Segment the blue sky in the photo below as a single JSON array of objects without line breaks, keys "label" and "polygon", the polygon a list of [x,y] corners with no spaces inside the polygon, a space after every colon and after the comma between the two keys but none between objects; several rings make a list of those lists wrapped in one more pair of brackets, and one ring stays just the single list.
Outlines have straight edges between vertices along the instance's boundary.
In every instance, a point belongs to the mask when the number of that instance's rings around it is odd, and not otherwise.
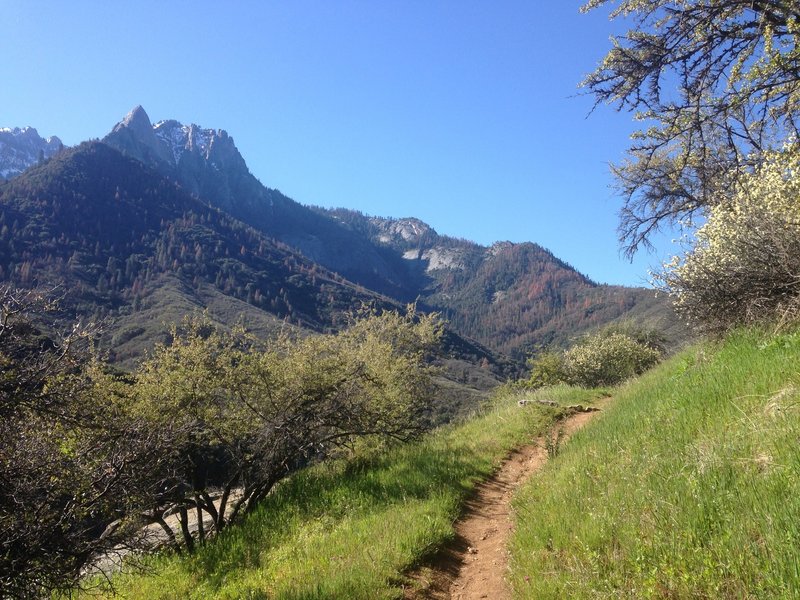
[{"label": "blue sky", "polygon": [[[577,84],[602,59],[612,33],[620,28],[601,12],[579,15],[580,0],[483,2],[471,1],[203,1],[135,2],[0,0],[0,82],[0,126],[35,126],[42,135],[59,135],[67,145],[102,136],[136,104],[143,105],[153,121],[170,118],[229,131],[254,174],[264,183],[303,203],[358,209],[371,215],[422,218],[439,232],[488,244],[498,240],[536,241],[600,283],[645,285],[648,267],[658,265],[661,255],[640,254],[632,265],[620,256],[615,232],[620,201],[612,191],[608,162],[621,160],[634,127],[630,115],[602,106],[590,116],[591,98],[579,95]],[[661,253],[673,250],[662,242]]]}]

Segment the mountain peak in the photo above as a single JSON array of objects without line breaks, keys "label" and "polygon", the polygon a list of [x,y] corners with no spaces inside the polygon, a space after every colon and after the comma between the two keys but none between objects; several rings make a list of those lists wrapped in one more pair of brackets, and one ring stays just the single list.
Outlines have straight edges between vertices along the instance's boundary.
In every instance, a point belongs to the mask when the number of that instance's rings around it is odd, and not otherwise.
[{"label": "mountain peak", "polygon": [[171,164],[170,154],[157,137],[149,117],[141,105],[137,105],[116,125],[103,141],[112,146],[141,160],[147,164]]},{"label": "mountain peak", "polygon": [[[237,199],[242,202],[256,202],[263,192],[262,187],[250,173],[233,140],[225,131],[205,128],[195,124],[186,125],[174,119],[162,120],[152,123],[142,107],[137,105],[104,139],[105,143],[155,168],[164,175],[174,178],[189,192],[227,210],[232,210]],[[263,210],[263,205],[253,210]]]},{"label": "mountain peak", "polygon": [[136,105],[123,119],[123,120],[114,127],[113,131],[117,131],[123,128],[128,128],[140,135],[152,130],[152,125],[148,115],[141,105]]},{"label": "mountain peak", "polygon": [[41,137],[36,129],[32,127],[5,127],[0,129],[0,180],[17,176],[29,167],[51,157],[64,147],[61,141],[57,136],[52,136],[45,139]]}]

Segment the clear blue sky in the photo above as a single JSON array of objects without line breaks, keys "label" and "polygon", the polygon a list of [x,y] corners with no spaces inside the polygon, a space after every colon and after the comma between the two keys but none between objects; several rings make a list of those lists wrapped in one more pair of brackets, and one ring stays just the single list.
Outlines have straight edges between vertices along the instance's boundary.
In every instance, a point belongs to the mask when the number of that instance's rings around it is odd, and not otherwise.
[{"label": "clear blue sky", "polygon": [[422,218],[439,232],[488,244],[499,240],[536,241],[597,281],[635,285],[646,283],[648,266],[659,264],[659,256],[643,254],[632,264],[620,257],[615,233],[620,200],[614,197],[607,162],[621,159],[634,126],[630,116],[605,107],[588,116],[593,101],[578,95],[577,83],[601,60],[615,27],[602,12],[579,15],[580,0],[483,2],[406,0],[354,1],[82,1],[0,0],[0,126],[34,126],[44,136],[59,135],[67,145],[102,136],[136,104],[143,105],[153,121],[170,118],[230,132],[253,173],[264,183],[303,203],[354,208],[373,215]]}]

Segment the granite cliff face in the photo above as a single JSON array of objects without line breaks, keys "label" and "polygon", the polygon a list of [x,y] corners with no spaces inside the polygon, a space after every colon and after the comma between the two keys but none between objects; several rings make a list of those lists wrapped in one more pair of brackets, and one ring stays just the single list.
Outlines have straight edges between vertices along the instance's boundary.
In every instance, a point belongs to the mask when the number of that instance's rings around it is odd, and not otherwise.
[{"label": "granite cliff face", "polygon": [[137,106],[102,140],[107,144],[159,171],[163,174],[177,179],[188,192],[227,210],[235,208],[235,199],[240,199],[243,203],[245,198],[254,194],[259,195],[261,186],[250,173],[233,140],[224,130],[205,129],[194,124],[184,125],[174,120],[165,120],[152,124],[148,115],[141,106]]},{"label": "granite cliff face", "polygon": [[63,148],[61,140],[55,136],[43,138],[38,134],[37,130],[31,127],[18,128],[0,128],[0,179],[9,179],[22,173],[28,168],[41,162],[53,156]]}]

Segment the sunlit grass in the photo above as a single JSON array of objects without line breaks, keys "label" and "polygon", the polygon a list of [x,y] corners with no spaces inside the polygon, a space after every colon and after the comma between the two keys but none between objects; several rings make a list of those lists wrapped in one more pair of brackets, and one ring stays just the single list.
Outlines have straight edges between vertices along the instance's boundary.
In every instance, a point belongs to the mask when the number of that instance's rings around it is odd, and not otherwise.
[{"label": "sunlit grass", "polygon": [[687,351],[619,390],[612,406],[586,430],[578,433],[543,473],[523,488],[514,501],[518,522],[512,545],[512,580],[517,598],[788,598],[800,595],[800,334],[788,334],[773,338],[750,332],[735,334],[721,346],[703,345]]},{"label": "sunlit grass", "polygon": [[[517,397],[511,393],[465,424],[443,428],[419,442],[354,459],[321,464],[293,476],[241,525],[229,529],[190,558],[164,557],[151,561],[152,575],[120,575],[113,581],[118,594],[127,598],[336,598],[359,599],[394,598],[402,595],[403,573],[450,539],[464,499],[479,480],[486,478],[511,448],[532,440],[548,428],[559,411],[539,406],[517,406]],[[546,392],[546,396],[563,404],[591,401],[600,394],[565,387]]]}]

